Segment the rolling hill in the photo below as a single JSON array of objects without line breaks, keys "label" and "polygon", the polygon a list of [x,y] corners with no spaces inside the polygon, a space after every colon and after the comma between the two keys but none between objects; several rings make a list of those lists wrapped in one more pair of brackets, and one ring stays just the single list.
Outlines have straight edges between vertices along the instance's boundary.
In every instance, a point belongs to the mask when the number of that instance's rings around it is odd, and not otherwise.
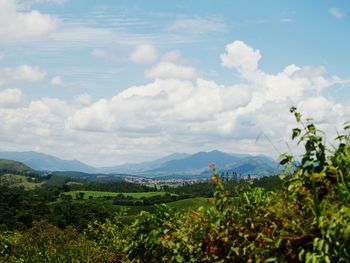
[{"label": "rolling hill", "polygon": [[24,164],[23,163],[11,160],[4,159],[0,159],[0,173],[4,173],[23,174],[30,174],[35,173],[35,171],[29,167]]},{"label": "rolling hill", "polygon": [[16,161],[21,162],[25,164],[31,168],[35,170],[61,171],[77,171],[91,173],[95,172],[96,168],[87,165],[79,161],[75,160],[63,160],[59,158],[49,155],[41,153],[29,151],[30,152],[0,152],[0,158],[2,158]]}]

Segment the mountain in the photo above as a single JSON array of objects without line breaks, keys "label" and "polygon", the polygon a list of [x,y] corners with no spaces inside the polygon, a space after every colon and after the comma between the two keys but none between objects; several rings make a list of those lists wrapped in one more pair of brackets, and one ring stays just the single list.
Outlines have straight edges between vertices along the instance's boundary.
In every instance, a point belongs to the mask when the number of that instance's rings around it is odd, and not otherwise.
[{"label": "mountain", "polygon": [[153,161],[140,163],[130,163],[118,166],[99,168],[95,168],[76,160],[63,160],[59,158],[45,154],[34,152],[0,152],[0,158],[9,159],[21,162],[35,170],[62,171],[72,171],[84,173],[104,174],[127,174],[139,176],[177,178],[182,177],[187,178],[200,176],[201,178],[210,176],[211,172],[208,166],[209,162],[214,162],[219,172],[236,172],[243,175],[250,174],[256,176],[261,176],[274,174],[278,172],[278,165],[269,157],[262,155],[254,156],[246,154],[233,154],[215,150],[208,152],[199,152],[191,155],[182,153],[175,153]]},{"label": "mountain", "polygon": [[170,161],[182,159],[187,157],[191,155],[184,153],[175,153],[170,155],[169,155],[162,158],[147,162],[137,163],[129,163],[117,166],[98,168],[99,172],[110,173],[119,173],[136,174],[145,172],[153,170],[158,168],[164,164],[165,163]]},{"label": "mountain", "polygon": [[0,173],[8,173],[6,172],[17,174],[30,174],[35,172],[30,168],[22,163],[16,161],[4,159],[0,159]]},{"label": "mountain", "polygon": [[158,168],[151,171],[151,172],[156,174],[173,173],[177,173],[198,174],[204,170],[208,170],[208,164],[213,161],[218,166],[224,166],[225,164],[239,160],[240,158],[234,155],[215,150],[210,152],[199,152],[182,159],[171,160],[163,164]]},{"label": "mountain", "polygon": [[24,163],[31,168],[35,170],[63,171],[77,171],[90,173],[95,172],[96,168],[87,165],[79,161],[75,160],[65,160],[49,155],[41,153],[29,151],[30,152],[0,152],[0,158],[13,160]]},{"label": "mountain", "polygon": [[265,156],[250,156],[245,158],[244,158],[235,162],[227,164],[222,168],[222,170],[231,174],[235,172],[242,175],[248,175],[248,174],[260,176],[268,176],[277,173],[279,170],[278,164],[274,162],[269,158]]},{"label": "mountain", "polygon": [[153,166],[143,166],[141,170],[134,169],[132,173],[137,175],[141,175],[153,177],[170,177],[172,176],[177,178],[180,176],[184,177],[189,176],[198,176],[205,177],[210,176],[211,172],[208,166],[209,162],[214,162],[218,170],[232,173],[234,171],[243,175],[249,174],[257,176],[262,176],[274,174],[278,171],[278,165],[270,158],[263,155],[255,156],[244,154],[232,154],[215,150],[208,152],[200,152],[183,157],[165,161],[157,163],[157,167],[150,169]]}]

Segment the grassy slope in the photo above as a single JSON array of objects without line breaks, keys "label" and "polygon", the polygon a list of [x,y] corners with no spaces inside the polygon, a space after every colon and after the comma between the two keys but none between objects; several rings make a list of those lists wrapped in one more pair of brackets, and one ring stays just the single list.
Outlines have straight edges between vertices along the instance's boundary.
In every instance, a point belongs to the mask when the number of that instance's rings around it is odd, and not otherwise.
[{"label": "grassy slope", "polygon": [[176,201],[168,203],[167,204],[168,206],[180,209],[191,210],[193,210],[198,208],[201,206],[210,206],[211,204],[210,199],[202,197],[195,197],[197,198],[192,198],[181,200]]},{"label": "grassy slope", "polygon": [[42,181],[41,183],[28,182],[28,177],[21,175],[10,174],[6,174],[0,177],[0,184],[12,186],[16,186],[18,187],[22,186],[26,189],[32,189],[36,187],[38,187],[42,185]]}]

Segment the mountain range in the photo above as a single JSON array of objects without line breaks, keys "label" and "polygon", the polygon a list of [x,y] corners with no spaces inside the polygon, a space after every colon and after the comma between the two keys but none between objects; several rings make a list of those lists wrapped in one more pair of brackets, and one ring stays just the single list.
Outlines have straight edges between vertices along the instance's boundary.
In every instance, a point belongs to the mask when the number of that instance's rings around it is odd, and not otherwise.
[{"label": "mountain range", "polygon": [[82,172],[91,173],[95,172],[96,168],[87,165],[79,161],[75,160],[65,160],[49,155],[31,151],[26,152],[0,152],[0,158],[5,159],[12,160],[24,163],[31,168],[35,170],[60,171],[78,171]]},{"label": "mountain range", "polygon": [[175,153],[153,161],[138,163],[129,163],[121,165],[109,167],[97,168],[83,163],[77,160],[65,160],[46,154],[35,152],[0,152],[0,158],[18,161],[23,163],[35,170],[58,171],[74,171],[87,173],[124,174],[152,177],[162,177],[195,176],[208,177],[211,173],[208,164],[213,161],[220,172],[230,173],[235,172],[244,175],[250,174],[256,176],[265,176],[277,173],[280,170],[278,164],[270,158],[264,155],[232,154],[215,150],[208,152],[200,152],[193,154],[179,153]]}]

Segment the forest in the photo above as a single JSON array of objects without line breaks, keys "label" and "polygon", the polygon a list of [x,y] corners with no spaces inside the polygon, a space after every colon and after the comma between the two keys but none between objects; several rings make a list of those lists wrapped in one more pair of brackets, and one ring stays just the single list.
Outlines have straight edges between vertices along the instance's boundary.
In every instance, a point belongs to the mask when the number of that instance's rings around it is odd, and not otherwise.
[{"label": "forest", "polygon": [[279,262],[350,262],[350,123],[345,124],[343,132],[338,135],[333,146],[326,145],[324,134],[309,120],[305,120],[296,109],[292,107],[291,112],[295,117],[298,126],[292,130],[292,137],[304,149],[301,158],[283,153],[280,163],[286,168],[280,175],[248,180],[224,180],[214,163],[209,164],[213,173],[210,181],[160,189],[154,187],[117,181],[112,183],[64,179],[54,176],[38,179],[32,171],[3,170],[0,178],[13,173],[30,179],[41,186],[31,188],[6,184],[0,185],[0,262],[7,262]]}]

